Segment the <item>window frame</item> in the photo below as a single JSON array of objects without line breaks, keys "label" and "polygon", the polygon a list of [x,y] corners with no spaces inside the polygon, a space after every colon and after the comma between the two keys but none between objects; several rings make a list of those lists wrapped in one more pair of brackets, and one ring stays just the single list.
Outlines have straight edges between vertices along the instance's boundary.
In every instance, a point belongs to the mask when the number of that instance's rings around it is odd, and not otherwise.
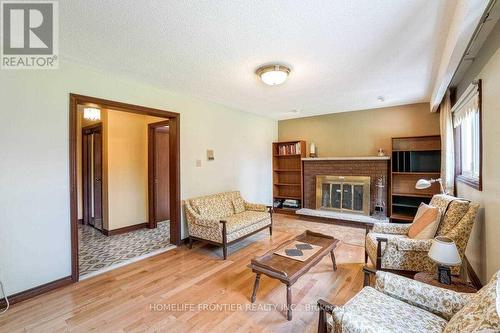
[{"label": "window frame", "polygon": [[456,127],[454,130],[455,154],[455,183],[462,183],[467,185],[479,191],[482,191],[483,183],[482,171],[483,159],[483,151],[482,114],[482,81],[478,80],[477,84],[478,94],[478,98],[479,134],[479,168],[478,166],[479,175],[477,179],[463,175],[462,172],[462,156],[461,133],[461,126]]}]

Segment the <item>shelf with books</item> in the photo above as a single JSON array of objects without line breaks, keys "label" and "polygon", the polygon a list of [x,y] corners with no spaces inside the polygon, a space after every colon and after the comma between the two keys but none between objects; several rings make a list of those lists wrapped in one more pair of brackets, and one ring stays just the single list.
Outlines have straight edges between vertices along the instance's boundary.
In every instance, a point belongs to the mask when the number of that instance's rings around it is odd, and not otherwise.
[{"label": "shelf with books", "polygon": [[302,208],[302,166],[301,159],[306,156],[306,148],[305,141],[287,141],[285,142],[276,142],[272,144],[273,167],[273,198],[274,206],[277,212],[286,213],[294,213],[296,209]]}]

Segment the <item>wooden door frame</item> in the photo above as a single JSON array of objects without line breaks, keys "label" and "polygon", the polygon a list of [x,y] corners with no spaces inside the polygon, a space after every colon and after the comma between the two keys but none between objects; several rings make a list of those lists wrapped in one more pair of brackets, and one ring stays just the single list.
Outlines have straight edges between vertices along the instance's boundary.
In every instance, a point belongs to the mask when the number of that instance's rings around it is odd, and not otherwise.
[{"label": "wooden door frame", "polygon": [[[86,131],[97,129],[100,129],[101,135],[103,130],[102,123],[98,123],[88,126],[82,127],[81,135],[82,139],[81,141],[82,147],[81,154],[82,152],[82,197],[83,203],[82,201],[83,217],[82,215],[83,224],[87,224],[86,216],[89,220],[91,218],[89,216],[90,212],[89,208],[90,204],[90,201],[87,202],[87,206],[85,200],[94,200],[89,197],[88,183],[84,181],[89,177],[90,177],[89,173],[87,155],[87,151],[88,147],[85,139]],[[101,141],[101,156],[102,154],[102,139]],[[102,191],[101,189],[101,206],[102,204]]]},{"label": "wooden door frame", "polygon": [[[155,166],[155,154],[154,133],[156,128],[170,125],[170,120],[166,120],[162,121],[148,124],[148,221],[148,228],[152,229],[157,227],[156,214],[156,193],[154,184]],[[172,149],[172,144],[170,138],[170,130],[169,132],[169,148]],[[171,175],[170,168],[169,164],[169,175]],[[170,165],[170,159],[169,162]]]},{"label": "wooden door frame", "polygon": [[154,116],[167,119],[169,120],[170,139],[169,149],[170,171],[170,240],[172,244],[181,245],[181,210],[180,187],[180,114],[174,112],[108,100],[87,96],[70,93],[69,104],[69,156],[70,190],[70,214],[71,236],[71,248],[72,272],[71,277],[73,282],[77,282],[79,278],[78,253],[77,190],[77,127],[78,105],[86,105],[103,109],[109,109],[131,113]]}]

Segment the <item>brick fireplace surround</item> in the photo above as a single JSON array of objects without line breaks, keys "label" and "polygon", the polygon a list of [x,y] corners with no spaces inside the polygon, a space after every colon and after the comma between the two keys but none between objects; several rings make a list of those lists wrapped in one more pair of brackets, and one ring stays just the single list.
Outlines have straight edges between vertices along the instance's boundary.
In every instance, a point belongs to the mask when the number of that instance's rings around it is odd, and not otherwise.
[{"label": "brick fireplace surround", "polygon": [[303,188],[304,208],[316,209],[316,175],[322,175],[345,176],[367,176],[371,177],[370,182],[370,196],[371,200],[370,207],[370,214],[373,214],[376,197],[376,181],[379,176],[384,175],[385,179],[384,197],[387,205],[389,201],[388,198],[388,191],[390,179],[390,162],[389,157],[336,157],[332,158],[306,158],[302,159],[303,175]]}]

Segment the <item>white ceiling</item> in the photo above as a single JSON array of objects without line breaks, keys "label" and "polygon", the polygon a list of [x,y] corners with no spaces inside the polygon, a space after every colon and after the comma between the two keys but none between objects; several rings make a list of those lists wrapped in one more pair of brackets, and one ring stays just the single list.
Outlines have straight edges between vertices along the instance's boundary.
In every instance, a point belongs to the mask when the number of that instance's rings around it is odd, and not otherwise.
[{"label": "white ceiling", "polygon": [[[60,0],[60,55],[121,75],[151,83],[176,92],[197,96],[242,110],[281,119],[429,101],[432,88],[455,6],[455,0],[264,0],[148,1],[126,0]],[[253,71],[261,65],[276,62],[288,65],[292,70],[288,80],[281,86],[269,87],[260,82]],[[377,101],[377,96],[384,96],[384,102]],[[296,108],[301,113],[291,113]]]}]

